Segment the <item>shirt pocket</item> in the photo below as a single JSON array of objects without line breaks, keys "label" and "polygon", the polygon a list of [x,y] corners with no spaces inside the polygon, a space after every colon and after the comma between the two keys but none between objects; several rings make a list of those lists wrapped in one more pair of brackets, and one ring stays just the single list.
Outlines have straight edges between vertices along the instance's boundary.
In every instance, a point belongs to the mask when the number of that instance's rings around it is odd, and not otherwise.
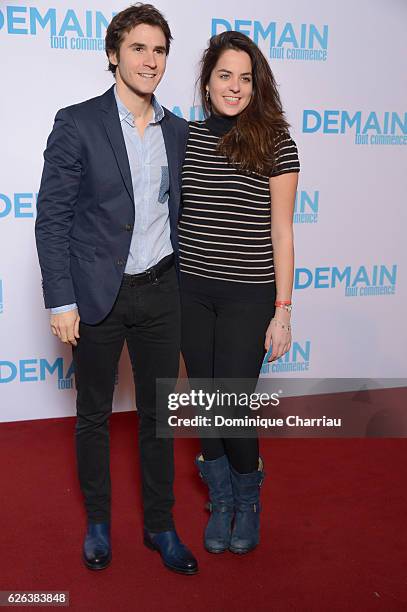
[{"label": "shirt pocket", "polygon": [[167,202],[169,195],[169,170],[168,166],[161,166],[161,176],[159,189],[158,200],[159,203],[163,204]]}]

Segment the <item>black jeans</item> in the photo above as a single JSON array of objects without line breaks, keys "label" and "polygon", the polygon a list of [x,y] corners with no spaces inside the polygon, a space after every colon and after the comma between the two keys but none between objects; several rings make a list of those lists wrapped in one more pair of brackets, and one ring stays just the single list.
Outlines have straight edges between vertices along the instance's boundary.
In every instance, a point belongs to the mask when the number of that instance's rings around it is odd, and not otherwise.
[{"label": "black jeans", "polygon": [[[235,286],[228,296],[227,281],[214,281],[203,278],[196,279],[192,286],[181,273],[182,335],[181,349],[185,360],[188,377],[194,379],[250,379],[257,380],[265,353],[264,344],[266,330],[274,313],[275,290],[274,283],[264,292],[265,298],[252,298],[245,296],[245,287],[241,288],[241,298],[236,292]],[[234,468],[241,473],[248,473],[257,469],[258,465],[259,448],[257,437],[240,438],[236,437],[224,438],[212,438],[206,437],[201,439],[202,451],[205,459],[210,460],[216,459],[226,453]],[[250,393],[254,391],[255,385],[249,386],[243,380],[241,390]]]},{"label": "black jeans", "polygon": [[89,522],[102,522],[110,520],[111,487],[109,457],[109,418],[111,413],[116,369],[125,340],[128,347],[134,375],[139,422],[139,441],[144,517],[144,525],[149,531],[158,532],[173,529],[172,507],[174,502],[173,491],[174,468],[173,457],[173,439],[156,438],[156,378],[178,378],[180,342],[180,308],[178,283],[174,266],[155,281],[141,286],[131,286],[129,279],[124,280],[113,308],[109,315],[98,325],[80,324],[80,336],[77,347],[73,350],[77,395],[76,447],[79,477]]}]

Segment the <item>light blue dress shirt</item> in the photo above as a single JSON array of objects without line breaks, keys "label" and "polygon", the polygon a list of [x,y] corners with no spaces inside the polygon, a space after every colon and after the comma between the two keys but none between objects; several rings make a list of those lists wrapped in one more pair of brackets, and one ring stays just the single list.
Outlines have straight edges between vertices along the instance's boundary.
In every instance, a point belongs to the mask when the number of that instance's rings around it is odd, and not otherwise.
[{"label": "light blue dress shirt", "polygon": [[[141,273],[158,263],[161,259],[173,252],[170,236],[170,230],[168,200],[169,196],[169,172],[165,146],[160,122],[164,116],[164,111],[153,94],[152,98],[153,118],[146,127],[142,138],[135,125],[133,115],[119,98],[115,86],[114,91],[130,167],[133,189],[135,208],[135,221],[129,253],[124,273],[131,274]],[[75,309],[78,305],[74,304],[51,308],[51,313],[56,314]]]}]

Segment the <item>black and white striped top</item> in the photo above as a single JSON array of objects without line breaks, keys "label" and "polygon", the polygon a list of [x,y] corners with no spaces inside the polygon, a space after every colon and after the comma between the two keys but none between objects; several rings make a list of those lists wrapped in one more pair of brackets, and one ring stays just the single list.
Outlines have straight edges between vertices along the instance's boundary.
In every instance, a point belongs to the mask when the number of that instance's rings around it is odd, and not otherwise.
[{"label": "black and white striped top", "polygon": [[[249,174],[240,172],[228,163],[226,157],[216,154],[216,146],[220,137],[210,130],[206,121],[189,122],[189,136],[182,173],[182,188],[183,210],[179,226],[180,269],[182,273],[217,280],[261,284],[274,282],[273,251],[271,240],[271,206],[269,177],[253,173]],[[275,144],[276,165],[272,176],[299,171],[299,163],[296,145],[288,133],[281,136]]]}]

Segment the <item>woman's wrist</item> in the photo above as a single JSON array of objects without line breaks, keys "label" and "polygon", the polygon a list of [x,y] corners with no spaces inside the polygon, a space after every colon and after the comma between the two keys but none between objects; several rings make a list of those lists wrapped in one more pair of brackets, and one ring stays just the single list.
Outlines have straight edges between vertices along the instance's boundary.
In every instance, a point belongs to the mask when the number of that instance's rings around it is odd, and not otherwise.
[{"label": "woman's wrist", "polygon": [[291,317],[291,309],[285,308],[279,307],[281,306],[276,306],[274,312],[274,317],[283,321],[290,321]]},{"label": "woman's wrist", "polygon": [[292,304],[291,299],[284,299],[276,298],[275,303],[275,307],[278,308],[291,312],[292,308]]}]

